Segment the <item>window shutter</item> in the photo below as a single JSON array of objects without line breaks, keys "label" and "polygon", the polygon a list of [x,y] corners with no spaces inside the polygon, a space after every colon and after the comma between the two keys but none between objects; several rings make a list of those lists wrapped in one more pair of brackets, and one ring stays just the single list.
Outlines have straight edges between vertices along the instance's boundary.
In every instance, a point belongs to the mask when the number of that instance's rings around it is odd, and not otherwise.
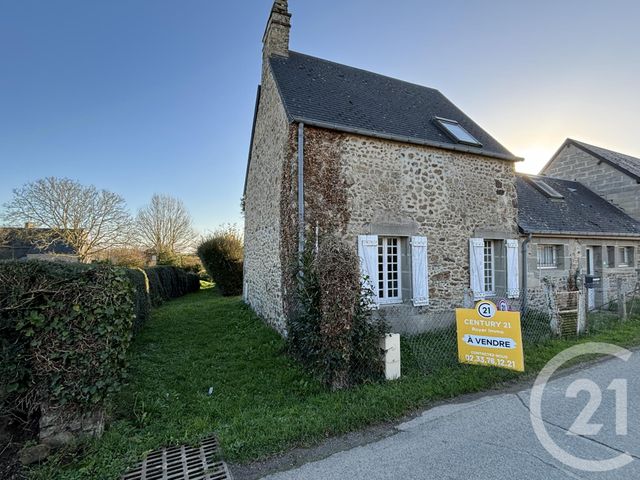
[{"label": "window shutter", "polygon": [[374,308],[377,308],[379,303],[377,286],[378,274],[378,236],[374,235],[363,235],[358,237],[358,254],[360,258],[361,271],[362,275],[366,280],[366,286],[372,290],[373,296]]},{"label": "window shutter", "polygon": [[519,247],[518,240],[509,239],[506,240],[507,254],[507,296],[510,298],[517,298],[520,296],[519,285]]},{"label": "window shutter", "polygon": [[470,238],[470,287],[474,295],[474,300],[482,299],[485,297],[484,284],[484,238]]},{"label": "window shutter", "polygon": [[425,306],[429,304],[428,264],[428,242],[426,237],[415,236],[411,238],[411,250],[413,302],[413,306]]}]

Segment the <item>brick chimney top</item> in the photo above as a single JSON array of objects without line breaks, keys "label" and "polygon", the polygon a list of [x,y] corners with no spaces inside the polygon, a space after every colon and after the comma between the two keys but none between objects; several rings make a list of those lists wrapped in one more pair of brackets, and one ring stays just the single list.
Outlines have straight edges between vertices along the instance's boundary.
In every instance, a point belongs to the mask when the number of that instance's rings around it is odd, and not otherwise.
[{"label": "brick chimney top", "polygon": [[263,54],[265,62],[270,55],[278,55],[288,57],[289,51],[289,38],[291,26],[291,15],[288,10],[288,0],[275,0],[273,4],[269,18],[263,38]]}]

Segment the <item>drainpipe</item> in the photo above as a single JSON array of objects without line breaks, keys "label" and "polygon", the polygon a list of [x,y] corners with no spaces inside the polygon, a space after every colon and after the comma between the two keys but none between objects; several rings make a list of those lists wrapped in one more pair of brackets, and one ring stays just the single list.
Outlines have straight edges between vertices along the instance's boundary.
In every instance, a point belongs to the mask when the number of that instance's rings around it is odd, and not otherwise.
[{"label": "drainpipe", "polygon": [[528,302],[528,273],[527,269],[528,265],[527,258],[528,260],[528,246],[532,239],[532,235],[531,232],[524,241],[522,245],[522,265],[523,279],[522,283],[523,293],[522,309],[523,313],[526,310]]},{"label": "drainpipe", "polygon": [[297,176],[298,198],[298,243],[299,265],[301,270],[302,264],[302,260],[305,248],[305,224],[304,201],[304,123],[300,122],[298,126],[298,163]]}]

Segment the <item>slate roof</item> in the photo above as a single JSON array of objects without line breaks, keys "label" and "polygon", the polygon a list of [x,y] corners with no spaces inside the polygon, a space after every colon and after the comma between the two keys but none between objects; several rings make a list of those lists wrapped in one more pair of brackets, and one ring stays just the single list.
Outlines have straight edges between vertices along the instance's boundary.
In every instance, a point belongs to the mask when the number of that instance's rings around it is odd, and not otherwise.
[{"label": "slate roof", "polygon": [[[582,235],[591,236],[595,235],[618,236],[640,236],[640,223],[580,183],[548,177],[536,176],[518,175],[516,182],[519,209],[518,222],[520,229],[523,233],[532,233],[537,234],[544,233]],[[565,197],[561,200],[551,199],[532,184],[531,179],[540,179]]]},{"label": "slate roof", "polygon": [[18,259],[23,258],[30,254],[46,254],[69,255],[76,255],[77,253],[75,249],[67,244],[61,238],[55,238],[55,234],[50,229],[38,228],[0,228],[0,260]]},{"label": "slate roof", "polygon": [[[567,139],[562,146],[547,165],[549,165],[564,148],[569,144],[571,144],[602,161],[612,166],[640,182],[640,159],[635,157],[592,145],[573,139]],[[548,166],[544,166],[543,171],[544,172]]]},{"label": "slate roof", "polygon": [[[515,161],[521,160],[511,153],[437,90],[291,51],[289,57],[275,56],[270,57],[270,65],[290,121],[301,122],[320,127],[436,147],[475,153],[481,155]],[[483,147],[474,147],[457,143],[440,129],[433,121],[433,116],[455,120],[479,141]]]}]

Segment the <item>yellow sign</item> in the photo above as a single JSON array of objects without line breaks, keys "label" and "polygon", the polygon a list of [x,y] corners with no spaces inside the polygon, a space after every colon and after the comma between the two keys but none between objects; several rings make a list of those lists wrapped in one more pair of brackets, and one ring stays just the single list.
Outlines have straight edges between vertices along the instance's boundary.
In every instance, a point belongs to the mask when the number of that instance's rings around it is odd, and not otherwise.
[{"label": "yellow sign", "polygon": [[464,363],[496,367],[520,371],[524,371],[524,361],[521,329],[520,312],[499,311],[493,302],[486,300],[482,300],[476,303],[475,309],[456,309],[457,337],[459,362]]}]

